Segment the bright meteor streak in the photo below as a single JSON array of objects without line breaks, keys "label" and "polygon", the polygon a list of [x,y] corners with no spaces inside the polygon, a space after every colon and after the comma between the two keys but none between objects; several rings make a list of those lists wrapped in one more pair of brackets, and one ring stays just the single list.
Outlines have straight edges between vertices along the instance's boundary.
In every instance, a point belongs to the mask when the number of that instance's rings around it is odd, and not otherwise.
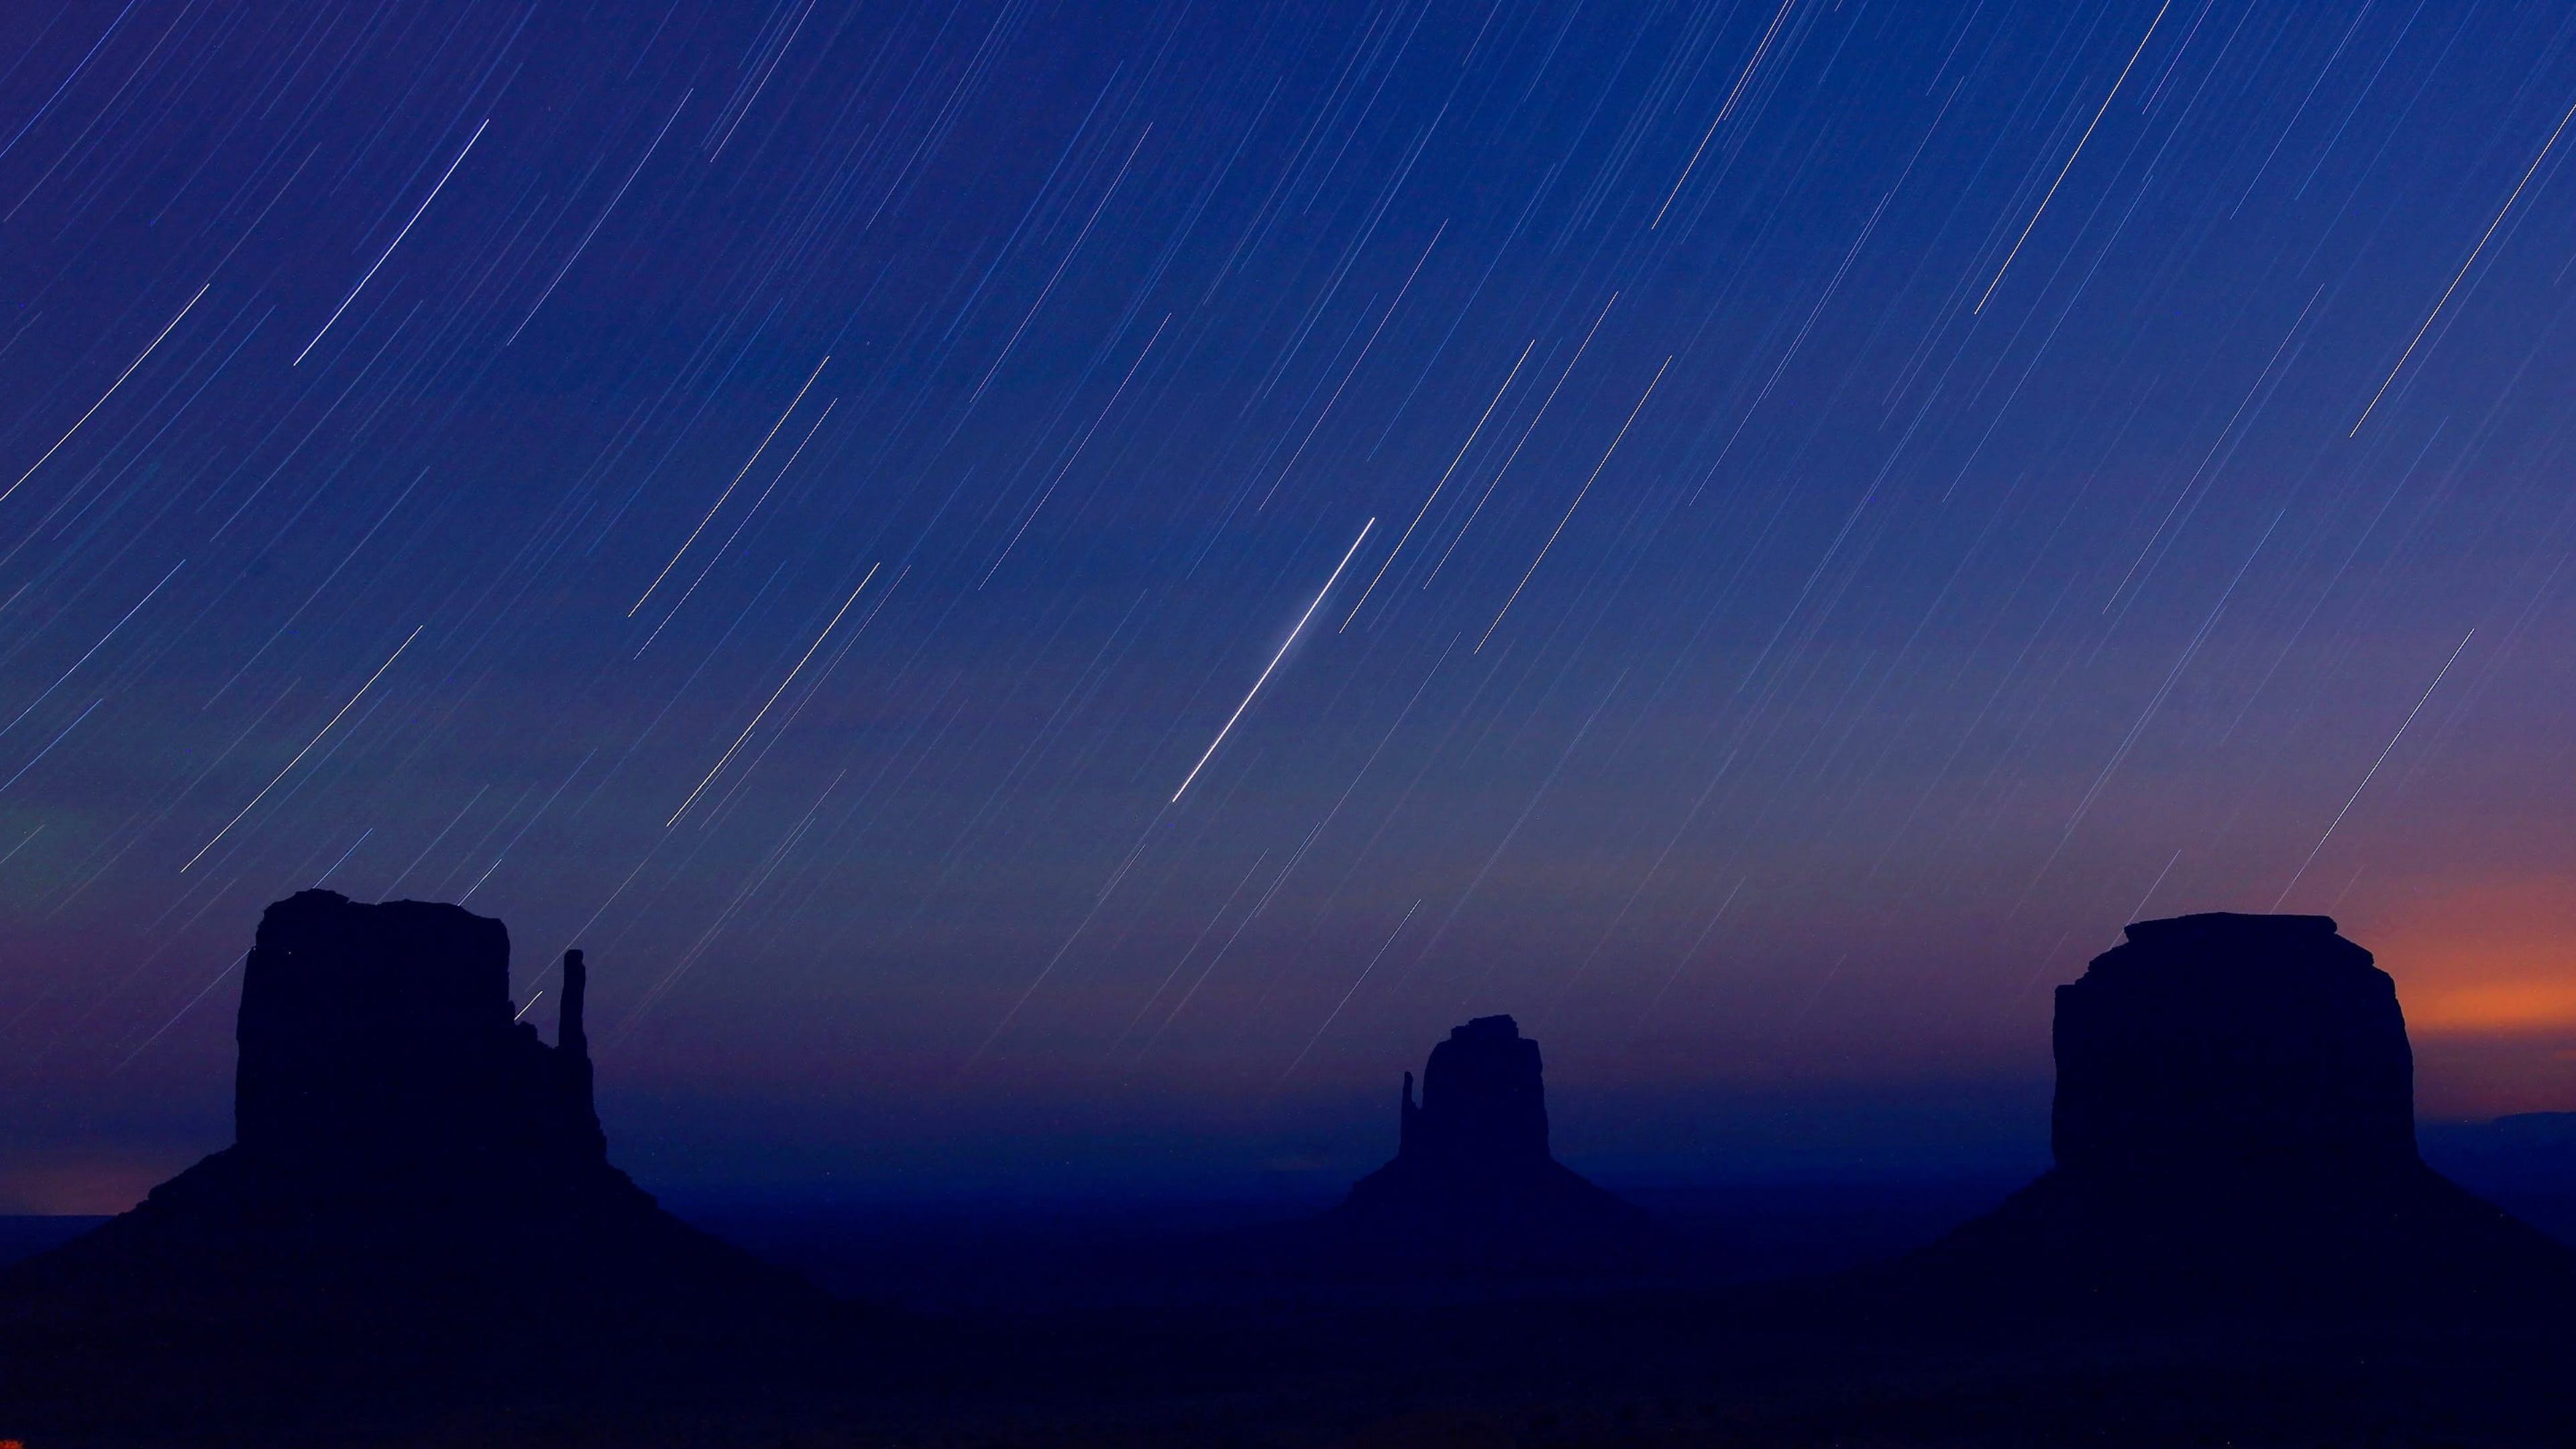
[{"label": "bright meteor streak", "polygon": [[1328,579],[1240,704],[1229,718],[1171,798],[1171,803],[1177,803],[1248,707],[1321,604],[1373,527],[1375,520],[1370,518]]}]

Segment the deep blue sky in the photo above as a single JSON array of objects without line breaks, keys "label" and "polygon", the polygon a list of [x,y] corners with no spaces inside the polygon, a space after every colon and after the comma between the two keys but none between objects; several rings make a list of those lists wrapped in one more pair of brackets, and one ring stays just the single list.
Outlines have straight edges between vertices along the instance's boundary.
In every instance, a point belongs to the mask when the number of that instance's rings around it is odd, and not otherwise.
[{"label": "deep blue sky", "polygon": [[2437,1114],[2576,1104],[2569,411],[2576,12],[2560,4],[1433,0],[1381,4],[313,3],[38,3],[0,20],[0,852],[3,1207],[111,1206],[225,1136],[236,960],[265,901],[319,881],[357,896],[459,899],[510,924],[523,1000],[564,944],[588,947],[611,1135],[645,1180],[704,1191],[1164,1189],[1335,1181],[1386,1149],[1395,1074],[1466,1015],[1509,1010],[1548,1048],[1561,1151],[1580,1165],[1675,1177],[2028,1159],[2043,1139],[2048,992],[2139,913],[2329,909],[2400,978]]}]

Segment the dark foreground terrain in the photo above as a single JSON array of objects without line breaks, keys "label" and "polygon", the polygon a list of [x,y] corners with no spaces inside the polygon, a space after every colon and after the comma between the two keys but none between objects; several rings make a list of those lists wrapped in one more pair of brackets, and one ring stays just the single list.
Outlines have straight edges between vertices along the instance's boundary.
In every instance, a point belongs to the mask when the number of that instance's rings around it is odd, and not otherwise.
[{"label": "dark foreground terrain", "polygon": [[[31,1445],[463,1445],[1382,1446],[2553,1445],[2576,1443],[2576,1325],[2505,1320],[2466,1329],[2332,1319],[2198,1322],[2107,1315],[2077,1324],[1894,1310],[1847,1276],[1784,1285],[1722,1280],[1778,1271],[1826,1271],[1916,1245],[2001,1195],[2002,1183],[1865,1189],[1772,1187],[1640,1196],[1709,1241],[1692,1286],[1421,1283],[1396,1287],[1263,1275],[1239,1246],[1284,1209],[1194,1207],[1156,1211],[735,1210],[694,1215],[749,1248],[885,1304],[745,1341],[718,1332],[677,1355],[568,1343],[496,1345],[278,1337],[260,1343],[178,1326],[140,1342],[120,1325],[111,1356],[73,1334],[6,1342],[0,1433]],[[31,1248],[62,1228],[17,1219],[0,1241]]]},{"label": "dark foreground terrain", "polygon": [[[1282,1446],[1879,1446],[2072,1445],[2484,1446],[2576,1444],[2576,1325],[2504,1318],[2468,1329],[2345,1320],[2031,1322],[1888,1309],[1848,1276],[1929,1242],[2004,1198],[2011,1181],[1976,1179],[1626,1190],[1666,1227],[1679,1251],[1656,1272],[1594,1282],[1354,1281],[1261,1259],[1265,1232],[1313,1211],[1314,1203],[698,1206],[685,1217],[865,1308],[739,1347],[722,1332],[672,1355],[574,1344],[463,1345],[278,1338],[259,1343],[178,1325],[138,1343],[128,1326],[0,1344],[0,1435],[31,1445],[235,1445]],[[2566,1240],[2561,1159],[2485,1127],[2427,1127],[2428,1157]],[[0,1264],[56,1246],[97,1219],[0,1219]]]},{"label": "dark foreground terrain", "polygon": [[718,1348],[700,1357],[599,1359],[572,1348],[497,1353],[311,1341],[217,1342],[173,1333],[148,1353],[103,1361],[77,1342],[9,1345],[11,1434],[32,1446],[178,1443],[260,1445],[1442,1445],[2546,1445],[2576,1442],[2576,1362],[2564,1325],[2439,1334],[2387,1323],[2104,1324],[2033,1332],[2024,1324],[1874,1320],[1843,1310],[1833,1293],[1743,1289],[1705,1294],[1305,1310],[1251,1306],[1027,1319],[999,1328],[861,1315],[812,1333],[800,1350],[747,1361]]}]

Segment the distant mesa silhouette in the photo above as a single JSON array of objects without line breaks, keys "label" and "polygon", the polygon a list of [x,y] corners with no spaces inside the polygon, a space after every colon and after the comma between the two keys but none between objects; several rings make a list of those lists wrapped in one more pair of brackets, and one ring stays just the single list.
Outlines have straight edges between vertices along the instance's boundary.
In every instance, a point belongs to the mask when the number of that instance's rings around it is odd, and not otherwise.
[{"label": "distant mesa silhouette", "polygon": [[[2455,1127],[2447,1134],[2449,1155],[2459,1160],[2463,1177],[2471,1173],[2512,1182],[2523,1193],[2540,1192],[2560,1199],[2564,1208],[2576,1208],[2576,1111],[2514,1113],[2470,1128]],[[2562,1211],[2559,1215],[2563,1222],[2570,1216]]]},{"label": "distant mesa silhouette", "polygon": [[307,890],[267,908],[246,962],[237,1031],[236,1141],[154,1189],[143,1203],[84,1237],[0,1275],[0,1314],[130,1325],[169,1322],[324,1338],[336,1333],[395,1334],[434,1352],[546,1353],[595,1340],[602,1348],[658,1334],[787,1322],[826,1302],[818,1292],[671,1217],[607,1160],[583,1022],[586,970],[580,951],[564,957],[556,1045],[545,1045],[508,1000],[509,944],[504,924],[452,905],[405,901],[365,905],[325,890]]},{"label": "distant mesa silhouette", "polygon": [[2561,1149],[2576,1148],[2576,1111],[2545,1111],[2513,1114],[2496,1118],[2489,1124],[2498,1134],[2519,1144],[2528,1144],[2535,1147]]},{"label": "distant mesa silhouette", "polygon": [[1900,1272],[1920,1289],[1995,1304],[2269,1308],[2294,1312],[2497,1311],[2576,1301],[2576,1254],[2440,1176],[2417,1155],[2411,1052],[2393,981],[2326,916],[2209,914],[2130,924],[2124,943],[2095,958],[2083,978],[2057,989],[2053,1038],[2057,1075],[2051,1134],[2056,1166],[1995,1210],[1914,1257]]},{"label": "distant mesa silhouette", "polygon": [[1365,1262],[1430,1270],[1508,1273],[1614,1266],[1660,1250],[1661,1238],[1644,1212],[1560,1164],[1551,1154],[1539,1045],[1520,1035],[1513,1017],[1498,1015],[1472,1019],[1434,1047],[1423,1072],[1418,1106],[1412,1072],[1404,1073],[1396,1158],[1355,1184],[1345,1201],[1316,1223],[1326,1244]]}]

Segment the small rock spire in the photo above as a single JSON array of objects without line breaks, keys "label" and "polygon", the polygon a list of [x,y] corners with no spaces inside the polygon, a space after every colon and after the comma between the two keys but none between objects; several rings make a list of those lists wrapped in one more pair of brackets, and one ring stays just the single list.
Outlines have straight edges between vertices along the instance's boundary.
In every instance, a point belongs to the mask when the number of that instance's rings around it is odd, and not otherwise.
[{"label": "small rock spire", "polygon": [[1418,1111],[1415,1096],[1415,1079],[1413,1073],[1407,1070],[1404,1074],[1400,1103],[1398,1156],[1404,1156],[1412,1150]]},{"label": "small rock spire", "polygon": [[582,951],[567,949],[562,960],[563,992],[559,1005],[558,1032],[554,1056],[563,1126],[579,1153],[587,1160],[605,1162],[605,1139],[598,1122],[594,1102],[594,1070],[589,1055],[583,1017],[588,976]]},{"label": "small rock spire", "polygon": [[558,1047],[563,1050],[587,1058],[587,1041],[583,1021],[586,986],[586,967],[582,950],[572,949],[565,952],[562,964],[563,977],[562,994],[559,1004]]}]

